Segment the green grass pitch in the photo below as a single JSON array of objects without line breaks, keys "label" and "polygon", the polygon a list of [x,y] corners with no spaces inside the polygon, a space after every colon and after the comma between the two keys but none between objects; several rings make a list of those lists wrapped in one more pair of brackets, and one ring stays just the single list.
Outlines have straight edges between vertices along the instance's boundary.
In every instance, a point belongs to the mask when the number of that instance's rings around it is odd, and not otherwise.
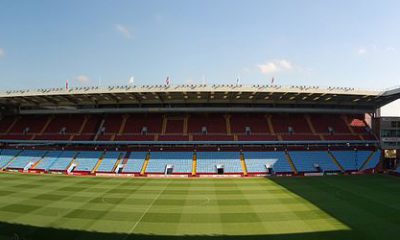
[{"label": "green grass pitch", "polygon": [[380,239],[400,239],[400,178],[382,175],[306,177],[256,178],[224,179],[147,179],[57,176],[45,175],[0,174],[0,239],[200,239]]}]

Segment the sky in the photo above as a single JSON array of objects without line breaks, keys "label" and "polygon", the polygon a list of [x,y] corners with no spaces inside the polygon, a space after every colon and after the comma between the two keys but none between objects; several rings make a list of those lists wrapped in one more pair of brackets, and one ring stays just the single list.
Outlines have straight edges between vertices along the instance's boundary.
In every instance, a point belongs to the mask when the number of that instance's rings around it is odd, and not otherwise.
[{"label": "sky", "polygon": [[269,84],[274,77],[276,85],[307,85],[351,87],[378,90],[388,89],[400,85],[400,13],[400,1],[297,0],[200,0],[145,0],[141,1],[101,0],[70,0],[66,1],[42,0],[0,0],[0,89],[15,89],[63,87],[68,78],[70,86],[113,85],[128,84],[130,78],[136,85],[163,84],[168,75],[172,84],[233,83],[239,78],[241,84]]}]

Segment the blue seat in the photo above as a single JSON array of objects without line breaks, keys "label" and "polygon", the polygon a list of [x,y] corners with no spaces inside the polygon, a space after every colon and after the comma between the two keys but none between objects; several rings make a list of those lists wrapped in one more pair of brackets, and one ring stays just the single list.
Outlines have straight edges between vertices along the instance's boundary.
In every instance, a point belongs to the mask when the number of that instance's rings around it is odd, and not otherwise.
[{"label": "blue seat", "polygon": [[49,170],[58,171],[62,171],[67,170],[67,168],[71,162],[76,153],[75,151],[65,151],[61,153],[49,168]]},{"label": "blue seat", "polygon": [[339,167],[337,166],[329,155],[330,154],[326,151],[291,151],[289,153],[295,166],[299,173],[300,172],[317,172],[317,170],[314,166],[314,164],[318,164],[322,171],[340,171]]},{"label": "blue seat", "polygon": [[[377,150],[374,154],[370,160],[361,170],[371,169],[376,167],[380,160],[381,154],[381,150]],[[368,154],[367,158],[371,153],[370,151],[369,151],[365,154]]]},{"label": "blue seat", "polygon": [[8,165],[7,169],[8,168],[13,169],[23,169],[29,164],[33,164],[40,160],[42,157],[42,156],[47,152],[38,150],[39,151],[30,150],[26,150],[22,152]]},{"label": "blue seat", "polygon": [[217,165],[224,165],[224,173],[243,173],[242,168],[240,162],[240,152],[197,152],[197,173],[217,173]]},{"label": "blue seat", "polygon": [[6,166],[20,151],[21,150],[4,149],[2,149],[0,155],[0,168],[2,168]]},{"label": "blue seat", "polygon": [[112,172],[113,169],[120,156],[122,156],[122,158],[125,154],[125,152],[117,152],[113,151],[111,152],[106,152],[106,154],[104,155],[101,163],[97,170],[97,172]]},{"label": "blue seat", "polygon": [[88,172],[92,171],[95,166],[99,160],[103,152],[99,151],[87,151],[83,152],[79,152],[78,156],[76,157],[75,162],[77,165],[74,171],[84,171]]},{"label": "blue seat", "polygon": [[128,158],[127,162],[122,170],[123,173],[140,173],[141,170],[145,160],[147,153],[148,152],[131,152],[129,159]]},{"label": "blue seat", "polygon": [[167,165],[173,165],[173,173],[191,173],[192,170],[193,154],[192,152],[152,152],[149,163],[146,170],[147,173],[164,173]]},{"label": "blue seat", "polygon": [[248,173],[263,173],[267,172],[266,165],[272,168],[273,171],[277,173],[288,173],[293,172],[285,156],[285,152],[244,152],[245,161],[246,163]]},{"label": "blue seat", "polygon": [[[371,151],[332,151],[333,154],[337,160],[346,171],[358,171],[371,153]],[[366,167],[368,167],[374,164],[376,165],[379,160],[380,153],[375,153],[374,157],[372,157],[376,159],[371,159],[372,162],[368,163]]]},{"label": "blue seat", "polygon": [[57,159],[62,153],[62,151],[49,151],[35,168],[36,169],[40,170],[44,170],[47,171],[50,167]]}]

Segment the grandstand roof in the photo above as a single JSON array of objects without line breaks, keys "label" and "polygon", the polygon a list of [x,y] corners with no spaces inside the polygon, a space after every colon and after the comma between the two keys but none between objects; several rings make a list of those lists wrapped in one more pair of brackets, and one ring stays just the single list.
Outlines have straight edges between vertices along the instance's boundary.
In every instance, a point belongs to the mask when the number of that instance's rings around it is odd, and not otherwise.
[{"label": "grandstand roof", "polygon": [[68,89],[60,88],[10,91],[0,92],[0,104],[3,108],[34,109],[91,106],[152,106],[158,107],[176,105],[183,106],[187,105],[194,106],[198,103],[202,106],[214,106],[223,104],[231,106],[237,105],[243,106],[247,105],[256,106],[266,105],[277,107],[287,105],[293,107],[297,106],[318,107],[339,106],[349,108],[356,108],[372,110],[400,98],[400,88],[396,88],[386,91],[375,91],[350,88],[333,87],[323,88],[315,86],[291,86],[269,85],[253,85],[249,86],[239,85],[155,85],[133,86],[125,86],[93,87],[76,87]]}]

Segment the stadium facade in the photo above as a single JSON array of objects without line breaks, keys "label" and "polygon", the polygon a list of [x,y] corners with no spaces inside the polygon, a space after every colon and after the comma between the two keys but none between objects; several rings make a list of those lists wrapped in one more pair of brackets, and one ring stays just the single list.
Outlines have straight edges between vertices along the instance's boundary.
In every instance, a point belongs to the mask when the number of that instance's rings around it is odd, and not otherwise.
[{"label": "stadium facade", "polygon": [[131,176],[228,176],[301,175],[313,175],[370,172],[383,169],[385,156],[382,150],[379,130],[376,123],[380,107],[400,98],[400,89],[385,91],[371,91],[349,88],[302,86],[255,85],[251,86],[233,85],[156,85],[152,86],[127,86],[63,88],[9,91],[0,93],[0,106],[1,110],[0,131],[1,152],[0,169],[4,171]]}]

